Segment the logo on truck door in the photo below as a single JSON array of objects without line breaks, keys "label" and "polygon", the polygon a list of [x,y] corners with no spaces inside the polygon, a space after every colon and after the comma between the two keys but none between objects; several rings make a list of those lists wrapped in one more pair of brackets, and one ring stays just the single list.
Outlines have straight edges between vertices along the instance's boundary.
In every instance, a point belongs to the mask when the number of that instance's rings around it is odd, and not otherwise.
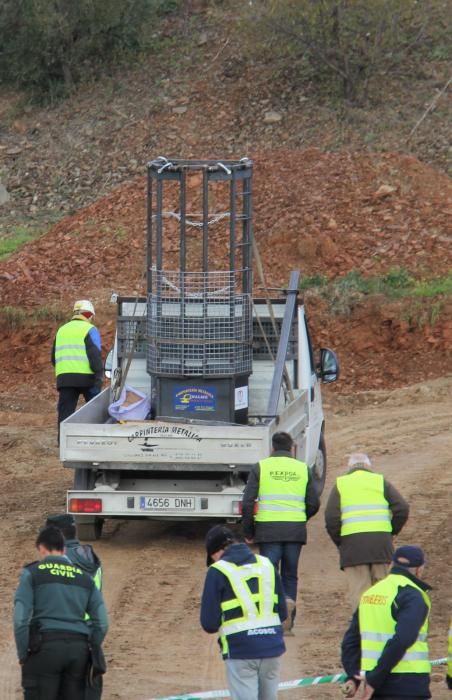
[{"label": "logo on truck door", "polygon": [[178,411],[197,413],[214,412],[216,409],[216,388],[209,390],[197,387],[184,387],[176,386],[173,392],[173,408]]}]

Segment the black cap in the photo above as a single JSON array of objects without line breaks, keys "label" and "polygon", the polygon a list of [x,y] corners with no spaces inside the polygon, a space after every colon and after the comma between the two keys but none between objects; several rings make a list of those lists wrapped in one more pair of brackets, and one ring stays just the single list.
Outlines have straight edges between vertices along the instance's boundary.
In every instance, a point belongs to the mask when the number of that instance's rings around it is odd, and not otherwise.
[{"label": "black cap", "polygon": [[405,545],[396,549],[393,556],[393,561],[396,565],[411,568],[416,568],[421,566],[425,563],[425,559],[423,551],[419,546],[413,545]]},{"label": "black cap", "polygon": [[206,564],[209,566],[213,563],[212,555],[225,547],[235,541],[235,536],[231,529],[223,525],[215,525],[207,533],[205,541],[207,556]]},{"label": "black cap", "polygon": [[61,514],[54,514],[48,516],[46,522],[46,526],[54,526],[61,529],[73,526],[75,526],[75,520],[73,515],[68,513]]}]

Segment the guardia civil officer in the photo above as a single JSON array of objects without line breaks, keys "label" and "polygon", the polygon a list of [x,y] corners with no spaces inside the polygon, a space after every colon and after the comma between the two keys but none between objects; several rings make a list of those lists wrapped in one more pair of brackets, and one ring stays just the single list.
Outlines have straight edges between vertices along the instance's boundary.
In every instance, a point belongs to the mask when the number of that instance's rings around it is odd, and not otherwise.
[{"label": "guardia civil officer", "polygon": [[421,579],[424,567],[424,555],[421,548],[406,544],[395,551],[389,574],[370,588],[362,595],[358,608],[342,641],[342,664],[349,679],[342,690],[346,697],[354,697],[361,683],[363,692],[359,700],[374,698],[381,700],[425,700],[431,697],[429,689],[431,664],[429,660],[428,635],[428,621],[431,604],[428,593],[430,586]]},{"label": "guardia civil officer", "polygon": [[[280,573],[289,611],[289,615],[285,624],[285,631],[289,632],[293,625],[297,595],[298,571],[298,564],[302,546],[307,540],[306,521],[318,511],[320,504],[319,497],[313,485],[308,467],[305,463],[294,458],[294,445],[291,436],[285,432],[276,432],[272,438],[272,455],[253,467],[249,475],[243,498],[242,522],[245,541],[258,543],[260,554],[269,558]],[[257,498],[257,513],[254,513]]]},{"label": "guardia civil officer", "polygon": [[219,633],[221,650],[225,662],[230,694],[233,700],[275,700],[278,692],[280,657],[285,651],[281,622],[287,618],[287,609],[284,594],[279,576],[269,559],[253,553],[247,545],[237,541],[233,532],[225,526],[217,525],[210,529],[206,537],[207,563],[209,567],[205,581],[201,604],[200,621],[204,630],[209,633]]},{"label": "guardia civil officer", "polygon": [[[91,578],[78,567],[72,564],[64,554],[64,539],[60,529],[50,526],[40,531],[36,543],[40,559],[24,568],[15,594],[14,609],[14,631],[19,662],[22,667],[22,684],[25,700],[84,700],[89,657],[89,644],[100,646],[108,628],[108,619],[102,595]],[[90,619],[90,627],[85,621],[86,614]]]},{"label": "guardia civil officer", "polygon": [[51,355],[51,361],[55,369],[56,383],[59,396],[57,408],[58,414],[58,424],[64,420],[75,411],[80,394],[88,401],[100,392],[103,380],[103,366],[101,354],[101,339],[99,331],[92,323],[95,315],[95,308],[90,300],[77,300],[74,305],[72,317],[70,321],[59,328],[54,339]]},{"label": "guardia civil officer", "polygon": [[[54,526],[60,529],[63,535],[64,539],[65,548],[64,552],[71,563],[78,567],[92,578],[97,588],[102,591],[102,566],[99,558],[93,548],[90,544],[82,544],[77,536],[77,529],[74,516],[68,513],[48,515],[46,522],[46,526]],[[98,673],[92,677],[91,682],[86,689],[85,700],[98,700],[102,697],[103,678],[102,674]],[[95,649],[94,653],[101,653],[100,649]],[[87,624],[90,625],[89,619]]]}]

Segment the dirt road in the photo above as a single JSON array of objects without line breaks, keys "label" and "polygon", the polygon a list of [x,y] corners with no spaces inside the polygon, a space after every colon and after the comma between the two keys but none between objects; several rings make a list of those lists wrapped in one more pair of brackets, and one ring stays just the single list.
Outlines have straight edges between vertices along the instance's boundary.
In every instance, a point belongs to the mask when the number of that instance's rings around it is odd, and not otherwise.
[{"label": "dirt road", "polygon": [[[201,632],[198,622],[198,603],[206,568],[202,542],[206,525],[177,526],[144,521],[133,523],[107,523],[102,540],[95,545],[105,565],[105,592],[112,624],[105,647],[109,666],[104,695],[105,700],[141,700],[182,692],[225,688],[225,678],[215,639]],[[431,658],[446,656],[446,631],[451,610],[451,534],[452,376],[443,379],[391,392],[373,392],[346,397],[326,394],[327,437],[329,452],[329,475],[324,500],[347,452],[359,448],[367,450],[377,466],[411,502],[411,517],[398,542],[423,545],[428,555],[427,579],[432,585]],[[35,559],[33,540],[45,514],[64,509],[65,490],[72,476],[60,467],[55,442],[53,402],[30,394],[30,388],[22,385],[13,393],[0,397],[0,444],[2,448],[2,490],[0,494],[0,533],[3,546],[0,555],[0,611],[3,632],[0,641],[0,699],[11,700],[22,697],[11,629],[12,597],[22,563]],[[323,509],[309,525],[309,542],[301,557],[300,601],[295,636],[287,639],[288,652],[283,659],[283,680],[340,671],[339,644],[349,618],[344,579],[338,567],[337,552],[324,531]],[[299,698],[322,700],[339,696],[337,685],[286,691],[280,696],[289,700]],[[449,700],[441,668],[434,672],[432,686],[434,700]]]}]

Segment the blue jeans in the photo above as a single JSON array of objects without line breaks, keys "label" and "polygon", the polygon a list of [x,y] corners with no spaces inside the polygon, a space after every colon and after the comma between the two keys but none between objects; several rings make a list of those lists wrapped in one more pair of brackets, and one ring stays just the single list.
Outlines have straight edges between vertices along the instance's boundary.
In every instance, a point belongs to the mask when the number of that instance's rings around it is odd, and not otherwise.
[{"label": "blue jeans", "polygon": [[298,565],[302,544],[298,542],[265,542],[259,543],[260,554],[267,557],[271,560],[277,571],[280,571],[282,583],[286,597],[290,598],[295,601],[297,597]]}]

